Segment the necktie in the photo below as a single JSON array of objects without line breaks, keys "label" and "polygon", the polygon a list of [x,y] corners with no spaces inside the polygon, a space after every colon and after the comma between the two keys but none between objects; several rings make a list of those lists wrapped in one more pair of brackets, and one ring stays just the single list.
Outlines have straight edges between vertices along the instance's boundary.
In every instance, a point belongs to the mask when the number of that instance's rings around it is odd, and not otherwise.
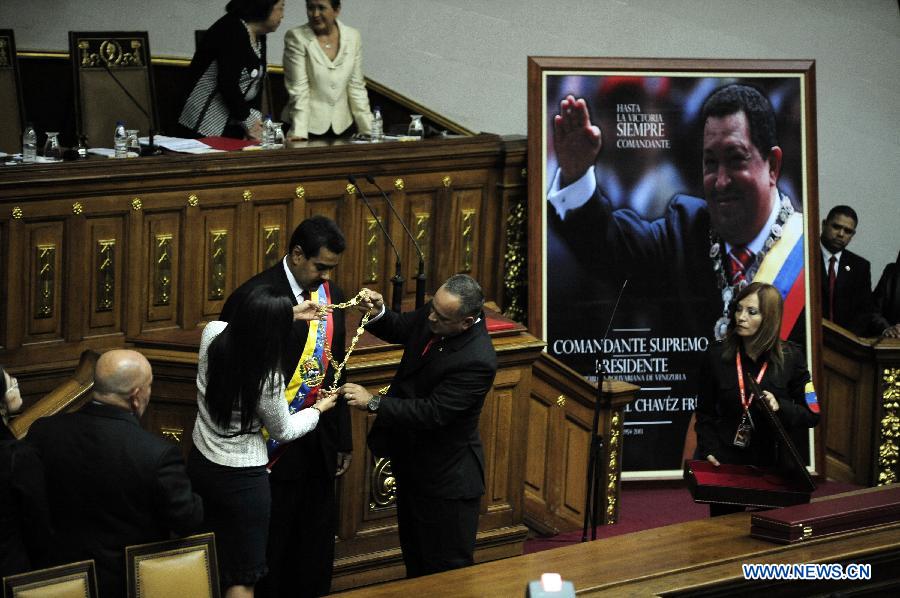
[{"label": "necktie", "polygon": [[746,280],[746,271],[752,262],[754,254],[745,247],[735,247],[729,253],[729,264],[731,275],[731,285],[737,285],[742,281]]},{"label": "necktie", "polygon": [[828,320],[834,321],[835,290],[836,276],[836,258],[833,254],[829,260],[829,275],[828,279],[829,289],[829,313]]},{"label": "necktie", "polygon": [[424,348],[421,355],[424,356],[426,355],[432,346],[440,338],[436,335],[432,334]]}]

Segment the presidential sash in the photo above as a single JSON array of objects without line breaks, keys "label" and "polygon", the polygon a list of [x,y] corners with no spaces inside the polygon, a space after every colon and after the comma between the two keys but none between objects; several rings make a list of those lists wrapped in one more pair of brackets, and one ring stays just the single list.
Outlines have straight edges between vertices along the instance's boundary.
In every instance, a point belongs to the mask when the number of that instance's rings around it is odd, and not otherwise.
[{"label": "presidential sash", "polygon": [[[333,313],[327,313],[324,320],[317,319],[308,322],[308,332],[302,353],[292,376],[285,388],[284,399],[288,404],[289,413],[293,414],[312,405],[316,402],[319,391],[325,379],[329,361],[329,355],[325,348],[331,346],[333,333]],[[270,470],[287,446],[270,437],[267,430],[263,429],[269,456],[268,466]],[[310,299],[323,307],[331,303],[330,287],[327,282],[311,293]]]},{"label": "presidential sash", "polygon": [[753,278],[753,282],[769,283],[778,289],[784,300],[784,306],[780,336],[783,340],[787,339],[805,305],[805,282],[803,218],[801,212],[794,212],[783,225],[780,238],[767,253],[756,274]]}]

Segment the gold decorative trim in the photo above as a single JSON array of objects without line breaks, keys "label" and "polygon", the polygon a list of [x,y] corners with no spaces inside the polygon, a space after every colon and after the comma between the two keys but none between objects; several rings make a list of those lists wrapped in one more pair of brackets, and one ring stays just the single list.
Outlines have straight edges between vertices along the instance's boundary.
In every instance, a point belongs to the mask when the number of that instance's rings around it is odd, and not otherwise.
[{"label": "gold decorative trim", "polygon": [[209,268],[208,291],[208,299],[211,301],[223,300],[225,297],[225,281],[227,270],[227,248],[228,230],[213,230],[208,233],[210,238],[209,245]]},{"label": "gold decorative trim", "polygon": [[507,248],[504,257],[504,287],[503,304],[505,308],[504,315],[510,319],[521,322],[526,321],[527,317],[526,309],[527,305],[527,202],[522,198],[511,203],[506,225]]},{"label": "gold decorative trim", "polygon": [[114,302],[115,290],[115,251],[116,239],[109,239],[107,240],[98,240],[96,258],[97,262],[97,284],[96,288],[97,296],[97,300],[95,308],[95,312],[103,312],[112,311]]},{"label": "gold decorative trim", "polygon": [[177,444],[181,444],[184,431],[184,429],[180,427],[161,427],[160,432],[161,436],[176,443]]},{"label": "gold decorative trim", "polygon": [[366,219],[365,257],[364,262],[365,266],[364,281],[368,283],[373,283],[378,281],[379,266],[378,251],[378,242],[380,231],[376,219],[371,217]]},{"label": "gold decorative trim", "polygon": [[397,178],[393,183],[396,190],[401,191],[405,189],[405,183],[403,178]]},{"label": "gold decorative trim", "polygon": [[369,506],[370,510],[378,510],[392,507],[396,502],[397,485],[395,477],[393,475],[391,461],[386,458],[377,458],[374,463],[371,478],[370,501]]},{"label": "gold decorative trim", "polygon": [[274,265],[281,257],[279,249],[280,247],[280,226],[269,226],[263,228],[264,248],[264,268],[268,268]]},{"label": "gold decorative trim", "polygon": [[140,211],[142,208],[142,200],[139,198],[133,198],[131,202],[131,206],[134,211]]},{"label": "gold decorative trim", "polygon": [[431,237],[430,216],[430,212],[414,212],[414,235],[417,243],[422,252],[424,261],[428,263],[428,256],[431,245]]},{"label": "gold decorative trim", "polygon": [[900,368],[884,368],[882,373],[883,385],[882,399],[883,413],[880,423],[880,442],[878,456],[878,473],[877,486],[885,485],[897,482],[898,472],[898,443],[900,443]]},{"label": "gold decorative trim", "polygon": [[74,215],[79,215],[83,213],[83,204],[80,202],[74,202],[72,207],[72,211]]},{"label": "gold decorative trim", "polygon": [[520,177],[524,179],[527,178],[527,168],[522,168],[520,172]]},{"label": "gold decorative trim", "polygon": [[156,249],[153,267],[154,277],[154,306],[170,306],[171,298],[172,268],[171,247],[173,234],[158,234],[156,237]]},{"label": "gold decorative trim", "polygon": [[442,179],[442,183],[443,187],[448,188],[452,185],[452,177],[448,175],[445,175]]},{"label": "gold decorative trim", "polygon": [[346,186],[346,193],[351,196],[355,195],[357,191],[356,185],[349,183]]},{"label": "gold decorative trim", "polygon": [[474,250],[474,217],[477,211],[473,209],[462,209],[461,214],[462,225],[461,228],[461,253],[460,257],[461,263],[461,272],[467,273],[472,271],[473,256]]},{"label": "gold decorative trim", "polygon": [[55,244],[43,244],[35,246],[36,254],[37,277],[35,318],[45,319],[53,317],[54,296],[55,258],[56,248]]},{"label": "gold decorative trim", "polygon": [[142,40],[131,38],[105,39],[96,38],[85,38],[78,40],[77,46],[79,50],[79,64],[81,68],[131,67],[143,67],[146,63],[143,54],[144,45]]},{"label": "gold decorative trim", "polygon": [[197,207],[199,204],[199,197],[195,194],[190,194],[188,197],[187,202],[190,207]]},{"label": "gold decorative trim", "polygon": [[299,199],[304,199],[305,197],[306,192],[304,187],[298,185],[295,189],[295,196]]},{"label": "gold decorative trim", "polygon": [[557,397],[557,398],[555,402],[558,407],[565,407],[567,401],[567,397],[563,394],[562,394]]},{"label": "gold decorative trim", "polygon": [[617,490],[619,482],[619,471],[622,417],[621,410],[616,410],[611,413],[610,428],[608,443],[606,501],[605,524],[609,525],[617,523],[618,518],[618,495]]},{"label": "gold decorative trim", "polygon": [[24,214],[24,213],[20,206],[16,206],[12,208],[11,214],[13,219],[22,219]]},{"label": "gold decorative trim", "polygon": [[253,195],[252,191],[248,189],[243,191],[242,196],[243,201],[249,201],[253,199]]}]

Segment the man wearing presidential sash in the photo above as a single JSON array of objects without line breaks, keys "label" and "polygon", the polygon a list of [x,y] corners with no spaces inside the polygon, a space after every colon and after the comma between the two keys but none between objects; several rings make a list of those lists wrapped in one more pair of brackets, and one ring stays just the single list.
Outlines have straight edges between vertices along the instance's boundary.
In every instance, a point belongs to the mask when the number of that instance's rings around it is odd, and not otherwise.
[{"label": "man wearing presidential sash", "polygon": [[[345,403],[341,402],[334,408],[324,413],[314,431],[284,446],[270,439],[268,443],[272,510],[268,552],[269,575],[256,587],[260,596],[320,596],[329,593],[333,566],[336,523],[335,479],[349,468],[352,447],[349,412]],[[324,305],[343,302],[343,294],[330,280],[346,245],[343,235],[335,223],[324,216],[313,216],[300,223],[291,237],[287,254],[281,261],[242,284],[227,300],[221,315],[221,320],[228,321],[250,290],[260,285],[269,285],[290,298],[295,305],[304,300],[312,300]],[[283,373],[286,383],[285,398],[292,413],[309,407],[315,402],[318,391],[332,385],[334,366],[343,361],[345,353],[345,329],[343,311],[335,310],[319,321],[295,321],[284,351]],[[326,346],[330,347],[333,364],[329,362]]]},{"label": "man wearing presidential sash", "polygon": [[776,285],[785,301],[782,335],[804,343],[802,311],[805,304],[802,213],[796,212],[789,197],[776,186],[784,157],[776,136],[774,112],[767,98],[756,87],[731,83],[710,93],[702,107],[704,199],[678,194],[671,198],[664,217],[649,221],[629,209],[614,209],[597,185],[593,167],[602,146],[601,130],[591,122],[586,101],[569,95],[560,103],[560,113],[554,118],[554,144],[559,166],[548,194],[548,224],[556,230],[565,243],[577,248],[576,254],[592,261],[592,266],[607,265],[622,278],[671,295],[685,306],[697,306],[701,309],[686,309],[677,316],[686,328],[720,340],[725,334],[732,297],[753,280]]}]

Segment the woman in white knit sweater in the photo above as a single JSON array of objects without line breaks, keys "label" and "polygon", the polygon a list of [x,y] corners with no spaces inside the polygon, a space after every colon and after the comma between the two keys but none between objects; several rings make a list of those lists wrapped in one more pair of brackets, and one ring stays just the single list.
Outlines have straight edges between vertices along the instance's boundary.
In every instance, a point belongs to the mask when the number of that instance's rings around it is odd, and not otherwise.
[{"label": "woman in white knit sweater", "polygon": [[336,396],[325,394],[309,408],[290,414],[284,395],[285,382],[281,373],[281,352],[294,319],[316,319],[316,303],[307,301],[296,306],[269,286],[255,288],[247,297],[231,323],[216,321],[206,324],[200,345],[197,380],[198,394],[198,412],[192,436],[194,445],[189,458],[188,470],[196,491],[204,498],[205,527],[215,532],[221,583],[227,597],[252,596],[255,583],[267,573],[266,550],[271,500],[266,468],[268,459],[262,427],[279,442],[289,442],[314,429],[321,413],[334,406]]}]

